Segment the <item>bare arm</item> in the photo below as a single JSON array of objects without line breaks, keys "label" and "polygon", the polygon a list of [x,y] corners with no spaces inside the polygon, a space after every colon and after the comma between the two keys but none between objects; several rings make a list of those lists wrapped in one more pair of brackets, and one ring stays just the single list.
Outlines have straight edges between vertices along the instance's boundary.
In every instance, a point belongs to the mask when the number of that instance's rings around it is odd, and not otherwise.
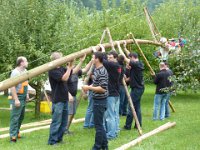
[{"label": "bare arm", "polygon": [[62,77],[62,81],[67,81],[68,80],[72,70],[72,62],[70,62],[66,72],[65,73]]},{"label": "bare arm", "polygon": [[82,73],[84,73],[84,74],[88,72],[91,67],[93,63],[93,60],[92,60],[85,66],[86,67],[82,69]]},{"label": "bare arm", "polygon": [[124,56],[124,59],[127,64],[131,63],[130,62],[130,59],[127,58],[120,46],[120,43],[118,41],[117,46],[118,44],[119,53]]},{"label": "bare arm", "polygon": [[14,87],[12,87],[11,90],[12,97],[15,102],[15,106],[18,107],[20,106],[20,102],[17,95],[16,88]]},{"label": "bare arm", "polygon": [[77,66],[76,64],[76,66],[73,70],[72,74],[74,74],[78,73],[79,69],[80,70],[84,60],[85,60],[86,56],[85,54],[83,57],[81,57],[79,62]]},{"label": "bare arm", "polygon": [[126,56],[129,56],[130,53],[127,49],[126,45],[126,41],[124,41],[124,45],[122,46],[124,46],[124,50],[126,54]]},{"label": "bare arm", "polygon": [[95,87],[91,85],[89,85],[91,86],[85,85],[81,88],[86,92],[89,90],[91,90],[97,93],[105,93],[106,90],[104,89],[100,86]]}]

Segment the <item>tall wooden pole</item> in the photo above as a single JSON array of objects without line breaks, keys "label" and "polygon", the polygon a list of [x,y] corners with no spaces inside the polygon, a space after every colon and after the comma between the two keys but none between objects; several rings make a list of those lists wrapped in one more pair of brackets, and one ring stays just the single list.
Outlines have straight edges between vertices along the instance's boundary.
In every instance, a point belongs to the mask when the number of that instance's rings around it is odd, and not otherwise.
[{"label": "tall wooden pole", "polygon": [[151,75],[155,75],[155,73],[150,64],[146,58],[146,57],[143,52],[135,38],[133,34],[131,34],[133,40],[137,47],[139,52],[143,58],[145,62],[145,63],[149,69],[151,74]]},{"label": "tall wooden pole", "polygon": [[[32,78],[48,71],[52,69],[62,65],[77,58],[79,58],[84,55],[86,54],[87,55],[92,53],[92,48],[90,47],[85,49],[84,49],[77,52],[73,53],[61,58],[50,62],[43,65],[37,67],[28,71],[27,72],[20,75],[19,76],[10,78],[5,80],[1,82],[0,83],[0,91],[1,91],[5,90],[22,82],[28,80]],[[143,40],[137,39],[136,41],[141,44],[150,44],[159,46],[161,45],[160,43],[148,40]],[[109,43],[106,43],[102,44],[105,48],[110,48],[112,45]],[[129,44],[134,43],[132,39],[128,39],[126,40],[127,44]],[[125,43],[123,41],[125,40],[119,40],[120,44],[121,44]],[[93,46],[98,50],[101,48],[98,46]],[[114,47],[116,44],[117,43],[114,43]]]},{"label": "tall wooden pole", "polygon": [[147,8],[146,7],[142,10],[144,10],[144,13],[146,17],[147,22],[149,26],[152,36],[154,39],[154,41],[159,41],[159,40],[161,36],[161,35],[158,30],[158,29],[155,24]]}]

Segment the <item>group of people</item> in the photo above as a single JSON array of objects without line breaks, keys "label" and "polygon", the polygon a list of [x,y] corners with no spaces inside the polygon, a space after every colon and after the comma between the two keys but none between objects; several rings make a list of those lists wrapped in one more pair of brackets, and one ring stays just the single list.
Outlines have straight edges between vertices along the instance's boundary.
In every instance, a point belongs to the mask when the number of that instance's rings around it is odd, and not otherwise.
[{"label": "group of people", "polygon": [[[118,55],[116,51],[112,50],[107,54],[101,49],[103,51],[99,52],[99,51],[94,53],[93,57],[95,68],[91,76],[93,79],[93,84],[89,85],[85,85],[82,87],[85,92],[89,92],[89,103],[85,119],[84,127],[89,128],[94,126],[96,130],[95,141],[93,148],[93,150],[108,149],[108,140],[116,139],[120,131],[120,119],[119,115],[121,114],[127,115],[126,122],[124,126],[124,130],[130,130],[132,125],[133,119],[133,115],[130,107],[128,109],[123,105],[125,100],[127,106],[127,100],[125,96],[126,95],[123,83],[123,78],[130,84],[131,90],[131,95],[138,119],[141,127],[142,125],[142,118],[140,104],[141,98],[144,91],[144,82],[143,77],[144,65],[139,59],[137,53],[130,53],[128,58],[124,55]],[[127,68],[124,62],[128,64]],[[92,118],[92,111],[94,120]],[[91,102],[93,104],[91,107]]]},{"label": "group of people", "polygon": [[[101,52],[94,49],[92,60],[87,64],[85,68],[81,69],[81,66],[86,56],[81,57],[78,65],[74,66],[72,61],[67,63],[66,67],[60,66],[53,69],[48,72],[49,80],[52,91],[52,121],[50,127],[50,131],[48,143],[50,145],[54,145],[62,142],[64,133],[69,132],[70,119],[68,122],[68,116],[76,114],[76,98],[77,92],[78,76],[88,72],[93,63],[93,72],[89,75],[90,79],[88,85],[83,85],[82,90],[88,94],[89,104],[86,113],[84,125],[84,128],[91,128],[95,127],[96,132],[95,137],[95,142],[92,150],[97,150],[101,149],[106,150],[108,149],[108,140],[111,140],[117,137],[120,131],[120,115],[126,115],[126,121],[124,127],[125,130],[131,130],[133,119],[133,115],[130,105],[127,110],[127,98],[123,83],[123,78],[127,82],[131,89],[130,95],[135,109],[140,126],[142,127],[142,118],[140,102],[141,102],[141,98],[144,92],[144,81],[143,77],[144,65],[139,59],[137,53],[131,53],[127,56],[123,53],[119,56],[116,51],[112,50],[106,55],[105,50],[101,48]],[[11,142],[16,142],[19,137],[20,139],[20,134],[19,130],[24,117],[25,103],[27,96],[27,87],[28,83],[27,81],[17,85],[17,86],[11,88],[12,97],[14,101],[11,113],[10,134]],[[154,109],[153,118],[154,120],[158,119],[158,109],[159,103],[161,103],[160,116],[160,120],[162,120],[166,117],[169,117],[169,111],[167,102],[170,96],[169,92],[162,91],[163,88],[171,87],[171,83],[168,78],[172,74],[169,68],[168,69],[164,63],[160,63],[160,71],[154,78],[154,82],[157,86],[154,102]],[[17,76],[26,71],[28,64],[26,57],[19,57],[17,60],[17,67],[11,72],[11,77]],[[62,57],[62,53],[58,52],[54,52],[51,56],[52,61]],[[136,123],[133,128],[137,128]]]},{"label": "group of people", "polygon": [[176,40],[173,38],[168,40],[167,38],[163,37],[160,39],[160,43],[162,43],[162,46],[159,47],[157,51],[152,54],[157,58],[160,58],[161,60],[166,61],[168,60],[168,56],[169,54],[173,54],[177,55],[181,52],[181,48],[183,48],[186,43],[186,40],[182,38],[180,38],[177,40]]}]

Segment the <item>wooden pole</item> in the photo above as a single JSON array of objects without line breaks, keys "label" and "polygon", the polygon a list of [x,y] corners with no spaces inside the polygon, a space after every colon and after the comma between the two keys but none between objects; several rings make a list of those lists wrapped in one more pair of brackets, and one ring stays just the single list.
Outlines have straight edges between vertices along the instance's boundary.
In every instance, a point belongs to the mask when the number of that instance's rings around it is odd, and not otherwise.
[{"label": "wooden pole", "polygon": [[109,42],[111,45],[112,50],[116,50],[115,49],[113,42],[113,41],[109,28],[107,26],[106,30],[109,38]]},{"label": "wooden pole", "polygon": [[147,12],[152,24],[153,24],[154,28],[154,32],[156,35],[155,36],[158,42],[161,37],[161,35],[154,21],[147,8],[148,7],[143,8],[146,9],[146,13]]},{"label": "wooden pole", "polygon": [[[28,129],[20,131],[20,133],[29,133],[34,131],[43,130],[41,129],[46,129],[50,128],[50,125],[46,125],[48,126],[42,126]],[[72,123],[79,123],[84,121],[85,119],[84,118],[80,118],[80,119],[73,120]],[[2,134],[4,135],[0,135],[0,139],[6,138],[10,136],[9,134]]]},{"label": "wooden pole", "polygon": [[105,37],[106,31],[107,30],[104,30],[102,36],[101,37],[100,44],[102,44]]},{"label": "wooden pole", "polygon": [[[125,81],[125,80],[124,76],[122,80],[123,84],[124,88],[125,88],[126,94],[128,98],[128,101],[130,105],[133,115],[134,118],[136,123],[137,129],[139,133],[139,135],[142,135],[142,132],[140,124],[138,120],[137,115],[135,111],[134,106],[132,102],[132,99],[129,93],[127,85]],[[109,34],[108,34],[110,41],[114,42],[113,41],[110,33],[110,31],[108,27],[107,30]],[[121,49],[120,45],[119,41],[117,45],[119,49]],[[117,51],[114,49],[113,49],[113,50]]]},{"label": "wooden pole", "polygon": [[151,75],[155,75],[155,73],[150,64],[146,58],[146,57],[143,52],[138,43],[133,34],[131,33],[132,38],[137,47],[139,52],[143,58],[146,64],[150,71]]},{"label": "wooden pole", "polygon": [[175,109],[172,104],[170,100],[169,102],[169,105],[173,113],[174,111],[175,113]]},{"label": "wooden pole", "polygon": [[[20,75],[19,76],[10,78],[5,80],[1,82],[0,83],[0,91],[1,91],[5,90],[22,82],[28,80],[32,78],[48,71],[64,64],[67,62],[72,61],[77,58],[79,58],[86,54],[87,55],[92,53],[92,48],[90,47],[68,55],[59,59],[52,61],[43,65],[37,67],[28,71],[27,72]],[[161,46],[161,44],[157,42],[148,40],[143,40],[137,39],[136,41],[140,44],[150,44],[154,45]],[[109,43],[106,43],[102,44],[105,48],[110,48],[112,45]],[[129,44],[134,43],[132,39],[128,39],[126,40],[127,44]],[[98,50],[101,48],[98,45],[97,46],[93,46]],[[123,44],[124,39],[120,41],[120,44]],[[115,45],[117,44],[113,43],[115,47]]]},{"label": "wooden pole", "polygon": [[[21,125],[21,128],[25,128],[39,126],[49,124],[51,123],[51,119],[50,119],[48,120],[47,120],[36,122],[29,123]],[[7,131],[9,130],[9,127],[5,127],[7,128],[0,128],[0,132]]]},{"label": "wooden pole", "polygon": [[150,31],[154,40],[154,41],[158,41],[155,35],[155,33],[153,25],[152,25],[150,17],[148,12],[146,8],[144,8],[144,11],[148,25],[149,25]]},{"label": "wooden pole", "polygon": [[117,150],[125,150],[131,147],[136,145],[136,144],[140,143],[145,139],[156,134],[166,130],[175,126],[177,124],[174,122],[169,122],[153,130],[148,133],[144,134],[136,139],[128,143],[121,146],[121,147],[114,149]]}]

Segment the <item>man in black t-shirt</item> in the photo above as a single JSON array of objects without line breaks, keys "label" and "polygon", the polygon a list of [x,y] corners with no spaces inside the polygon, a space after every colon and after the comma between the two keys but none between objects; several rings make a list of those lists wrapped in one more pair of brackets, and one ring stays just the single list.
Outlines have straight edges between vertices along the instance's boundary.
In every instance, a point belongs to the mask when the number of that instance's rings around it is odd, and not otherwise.
[{"label": "man in black t-shirt", "polygon": [[[129,59],[124,55],[125,56],[125,60],[130,67],[130,83],[131,91],[130,95],[132,99],[133,104],[137,115],[138,120],[140,124],[141,127],[142,125],[142,121],[141,110],[140,103],[142,95],[144,92],[144,83],[143,76],[144,66],[142,62],[140,60],[139,62],[138,54],[136,53],[130,53],[129,55]],[[132,111],[129,105],[126,121],[124,128],[125,129],[130,130],[132,125],[133,117]],[[134,128],[136,128],[136,123],[135,126]]]},{"label": "man in black t-shirt", "polygon": [[98,150],[102,149],[104,150],[108,150],[108,143],[105,130],[103,124],[103,119],[104,113],[106,109],[108,92],[108,75],[107,71],[103,65],[103,54],[100,52],[95,52],[93,56],[95,68],[94,73],[93,84],[91,85],[85,85],[82,87],[85,92],[86,92],[89,90],[93,91],[92,92],[92,97],[94,102],[93,107],[94,121],[96,133],[95,138],[95,143],[92,149],[93,150]]},{"label": "man in black t-shirt", "polygon": [[107,56],[107,59],[109,60],[104,59],[103,64],[106,69],[108,73],[109,78],[108,81],[108,89],[109,95],[107,99],[107,107],[108,107],[105,113],[105,123],[107,135],[107,138],[110,140],[117,137],[119,130],[119,103],[120,81],[120,77],[122,69],[122,68],[118,62],[117,60],[118,56],[118,54],[114,51],[110,51]]},{"label": "man in black t-shirt", "polygon": [[[68,113],[67,109],[68,105],[68,89],[65,83],[69,78],[72,72],[72,63],[69,63],[69,65],[67,69],[61,66],[51,70],[48,72],[49,78],[50,83],[52,91],[52,121],[50,127],[50,133],[48,143],[50,145],[54,145],[60,142],[62,142],[63,138],[63,135],[65,131],[67,123]],[[52,53],[51,58],[52,61],[58,59],[62,57],[62,53],[57,52],[53,52],[55,53]]]},{"label": "man in black t-shirt", "polygon": [[169,96],[169,92],[167,88],[169,88],[171,85],[171,81],[170,83],[169,78],[171,74],[167,69],[166,71],[166,67],[164,62],[161,62],[159,65],[160,70],[159,74],[158,72],[154,78],[154,82],[156,85],[156,90],[154,100],[154,105],[153,120],[159,120],[157,119],[164,120],[165,118],[165,111],[166,101],[167,101]]}]

